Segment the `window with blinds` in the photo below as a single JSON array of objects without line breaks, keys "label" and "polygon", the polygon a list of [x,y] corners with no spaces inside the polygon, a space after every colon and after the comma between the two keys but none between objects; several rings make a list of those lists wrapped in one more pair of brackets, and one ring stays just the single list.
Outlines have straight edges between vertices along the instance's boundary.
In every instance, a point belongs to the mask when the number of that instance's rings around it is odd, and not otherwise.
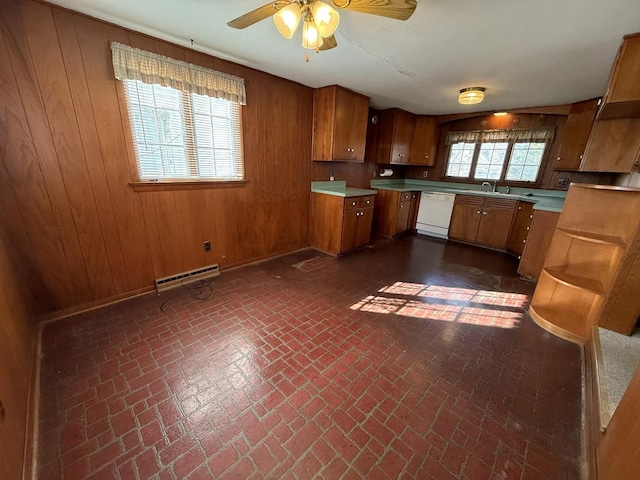
[{"label": "window with blinds", "polygon": [[126,79],[124,83],[140,180],[240,180],[244,178],[240,103],[190,92],[156,84],[144,83],[140,80]]},{"label": "window with blinds", "polygon": [[446,176],[454,178],[467,178],[477,180],[500,180],[518,182],[536,182],[539,178],[543,161],[548,145],[554,141],[554,127],[540,127],[538,128],[503,130],[449,132],[445,141],[449,148],[446,171]]}]

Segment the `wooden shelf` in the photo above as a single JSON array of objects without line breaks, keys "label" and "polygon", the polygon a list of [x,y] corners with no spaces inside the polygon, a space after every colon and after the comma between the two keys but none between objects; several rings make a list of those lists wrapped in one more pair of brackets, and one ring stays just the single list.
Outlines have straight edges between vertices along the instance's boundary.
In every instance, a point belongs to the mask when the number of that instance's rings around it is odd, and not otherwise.
[{"label": "wooden shelf", "polygon": [[562,313],[554,309],[541,306],[537,306],[531,305],[529,308],[529,314],[537,324],[549,332],[559,337],[576,344],[583,345],[586,339],[584,336],[575,333],[558,326],[558,324],[562,324]]},{"label": "wooden shelf", "polygon": [[603,285],[600,281],[578,275],[567,273],[557,268],[546,267],[542,270],[557,281],[567,286],[588,291],[597,295],[605,296],[606,291]]},{"label": "wooden shelf", "polygon": [[626,242],[621,237],[613,235],[608,235],[569,229],[558,227],[557,230],[571,237],[590,242],[622,247],[626,247]]}]

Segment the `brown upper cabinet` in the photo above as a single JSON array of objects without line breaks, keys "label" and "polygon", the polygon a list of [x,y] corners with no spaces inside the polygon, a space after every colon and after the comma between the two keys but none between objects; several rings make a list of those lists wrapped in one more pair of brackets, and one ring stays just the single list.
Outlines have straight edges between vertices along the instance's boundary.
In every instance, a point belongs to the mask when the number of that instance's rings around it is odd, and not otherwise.
[{"label": "brown upper cabinet", "polygon": [[555,170],[570,171],[575,171],[579,169],[584,154],[591,130],[598,108],[598,99],[593,99],[573,104],[570,111],[566,124],[561,145],[554,167]]},{"label": "brown upper cabinet", "polygon": [[592,172],[629,173],[639,166],[640,154],[640,80],[640,33],[625,36],[612,70],[606,94],[593,126],[578,171]]},{"label": "brown upper cabinet", "polygon": [[365,96],[339,86],[335,85],[314,90],[314,113],[312,159],[316,161],[364,162],[365,146],[367,131],[369,98]]},{"label": "brown upper cabinet", "polygon": [[629,173],[640,164],[640,118],[596,120],[592,129],[589,139],[579,170],[589,172]]},{"label": "brown upper cabinet", "polygon": [[376,141],[373,162],[381,164],[409,164],[409,153],[414,130],[415,115],[403,110],[394,108],[379,111],[378,116]]},{"label": "brown upper cabinet", "polygon": [[409,164],[414,165],[435,166],[436,162],[436,151],[438,139],[437,130],[437,125],[434,117],[422,115],[416,115],[412,139],[410,146],[409,157]]},{"label": "brown upper cabinet", "polygon": [[607,91],[603,100],[603,104],[598,116],[599,120],[626,118],[640,118],[640,32],[624,36],[610,75]]}]

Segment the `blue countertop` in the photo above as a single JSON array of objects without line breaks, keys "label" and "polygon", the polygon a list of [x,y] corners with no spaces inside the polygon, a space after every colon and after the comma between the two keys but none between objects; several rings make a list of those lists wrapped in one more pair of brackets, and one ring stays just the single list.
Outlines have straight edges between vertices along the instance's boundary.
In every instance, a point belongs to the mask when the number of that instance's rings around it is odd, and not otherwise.
[{"label": "blue countertop", "polygon": [[515,187],[511,188],[509,195],[505,191],[505,187],[498,187],[498,192],[496,193],[481,190],[479,185],[450,182],[443,182],[401,179],[383,179],[381,180],[372,180],[370,184],[372,189],[397,191],[404,192],[410,191],[443,192],[447,193],[476,195],[488,197],[511,199],[530,202],[534,204],[533,209],[557,212],[561,212],[567,191],[532,189]]}]

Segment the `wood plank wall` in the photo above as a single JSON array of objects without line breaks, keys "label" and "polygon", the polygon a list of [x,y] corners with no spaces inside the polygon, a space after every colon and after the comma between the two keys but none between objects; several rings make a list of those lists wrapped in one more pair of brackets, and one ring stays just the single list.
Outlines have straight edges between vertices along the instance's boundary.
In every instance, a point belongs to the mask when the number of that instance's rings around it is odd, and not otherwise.
[{"label": "wood plank wall", "polygon": [[6,249],[1,228],[0,231],[0,341],[2,345],[0,349],[0,401],[2,405],[0,411],[0,478],[8,480],[17,480],[22,478],[23,466],[23,456],[30,426],[28,421],[29,415],[29,390],[31,386],[32,370],[32,355],[35,332],[35,322],[29,307],[29,298],[26,294],[26,288],[17,278],[9,258],[14,255]]},{"label": "wood plank wall", "polygon": [[[50,5],[30,0],[5,0],[0,5],[0,218],[19,263],[20,273],[31,285],[39,312],[48,312],[100,301],[151,287],[154,279],[218,262],[223,269],[308,246],[309,203],[311,174],[312,88],[177,46]],[[129,163],[134,154],[121,84],[113,78],[109,44],[112,40],[245,78],[248,102],[242,110],[246,177],[248,182],[244,187],[143,192],[134,192],[128,183],[134,179]],[[211,240],[212,252],[204,253],[202,241]]]}]

